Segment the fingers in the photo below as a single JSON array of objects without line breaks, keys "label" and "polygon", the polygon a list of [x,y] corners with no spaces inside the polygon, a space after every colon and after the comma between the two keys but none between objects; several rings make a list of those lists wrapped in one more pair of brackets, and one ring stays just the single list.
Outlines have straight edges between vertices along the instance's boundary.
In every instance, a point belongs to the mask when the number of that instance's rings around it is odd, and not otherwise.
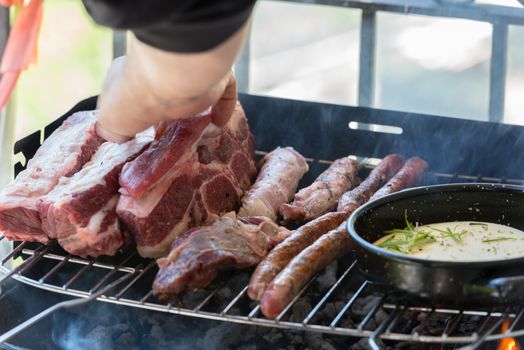
[{"label": "fingers", "polygon": [[109,70],[104,83],[103,91],[99,98],[98,104],[99,112],[96,129],[98,134],[107,141],[122,143],[134,137],[137,133],[166,120],[173,119],[183,119],[200,113],[211,105],[211,115],[213,123],[220,127],[226,125],[234,111],[237,100],[237,83],[232,71],[215,85],[202,95],[192,98],[175,98],[176,91],[171,92],[172,98],[158,99],[158,94],[153,91],[156,85],[146,84],[134,75],[133,57],[122,57],[115,60]]},{"label": "fingers", "polygon": [[97,134],[105,140],[108,141],[118,143],[122,143],[127,141],[132,138],[130,137],[116,133],[110,130],[106,129],[97,121],[96,126],[95,124]]},{"label": "fingers", "polygon": [[155,114],[154,110],[149,114],[144,103],[148,95],[141,96],[139,85],[126,78],[126,57],[121,57],[114,60],[107,74],[104,84],[102,93],[99,98],[98,102],[99,114],[96,127],[97,133],[103,138],[108,141],[121,143],[126,141],[133,137],[139,132],[145,130],[157,121],[153,118],[148,117]]},{"label": "fingers", "polygon": [[224,126],[229,120],[235,108],[237,100],[237,82],[232,70],[227,79],[228,79],[226,87],[222,95],[216,103],[212,107],[211,112],[211,116],[214,124],[218,126]]}]

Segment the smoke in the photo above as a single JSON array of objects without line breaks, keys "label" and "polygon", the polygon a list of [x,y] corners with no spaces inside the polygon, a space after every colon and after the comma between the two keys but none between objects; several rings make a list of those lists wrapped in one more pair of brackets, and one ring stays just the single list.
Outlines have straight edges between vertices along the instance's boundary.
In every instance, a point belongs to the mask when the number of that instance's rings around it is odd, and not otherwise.
[{"label": "smoke", "polygon": [[[405,157],[418,156],[429,162],[431,172],[500,178],[521,179],[524,166],[524,153],[519,150],[524,149],[524,128],[519,126],[499,124],[452,118],[365,108],[341,106],[319,103],[244,95],[240,97],[255,136],[256,149],[264,151],[270,151],[279,146],[292,146],[306,157],[318,160],[332,160],[349,155],[373,158],[382,158],[388,154],[398,153]],[[402,129],[401,134],[385,132],[384,128],[358,129],[349,129],[349,122],[394,126]]]},{"label": "smoke", "polygon": [[185,317],[102,303],[97,302],[70,312],[61,312],[53,315],[53,324],[52,339],[58,349],[67,350],[76,350],[139,349],[180,349],[185,350],[202,348],[202,336],[197,331],[201,327],[194,327],[195,323]]},{"label": "smoke", "polygon": [[[322,349],[331,350],[348,348],[348,338],[305,332],[294,332],[277,328],[257,327],[183,316],[99,302],[94,303],[68,311],[57,312],[52,318],[52,330],[51,335],[56,348],[64,350],[101,350],[112,349],[116,350],[153,349],[165,350],[170,349],[192,350],[196,349],[215,350],[233,349],[237,350],[278,349]],[[243,287],[249,277],[248,273],[234,275],[217,294],[206,310],[212,312],[219,312]],[[317,298],[323,294],[318,291],[325,291],[330,288],[340,273],[337,263],[333,263],[313,285],[313,295]],[[301,300],[291,309],[290,321],[299,322],[304,318],[318,300],[306,298]],[[336,298],[337,306],[329,302],[321,313],[329,321],[336,315],[338,306],[343,305],[348,296],[342,289],[343,295]],[[246,298],[236,307],[230,310],[230,314],[238,314],[242,308],[242,313],[253,308],[255,304]],[[191,305],[207,293],[201,293],[200,298],[195,297],[197,293],[189,293],[181,302],[185,305]],[[362,305],[367,310],[369,306]]]}]

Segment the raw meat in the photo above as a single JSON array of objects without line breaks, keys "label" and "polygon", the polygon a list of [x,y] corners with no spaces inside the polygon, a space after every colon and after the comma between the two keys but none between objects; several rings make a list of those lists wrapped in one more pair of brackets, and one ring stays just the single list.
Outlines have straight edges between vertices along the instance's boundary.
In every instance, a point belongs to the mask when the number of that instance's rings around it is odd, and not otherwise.
[{"label": "raw meat", "polygon": [[103,141],[95,132],[95,113],[91,111],[76,113],[69,117],[49,138],[45,140],[32,159],[28,162],[26,170],[20,173],[15,180],[6,186],[0,193],[0,232],[10,240],[48,242],[49,239],[42,229],[37,205],[40,198],[50,192],[56,185],[61,177],[67,177],[71,176],[81,169],[84,164],[89,161],[96,150]]},{"label": "raw meat", "polygon": [[256,172],[254,157],[253,137],[249,129],[242,107],[238,104],[228,123],[223,128],[212,124],[208,114],[168,123],[161,130],[147,151],[125,166],[120,178],[121,195],[117,208],[118,215],[136,241],[138,251],[142,256],[151,257],[163,256],[168,253],[171,243],[188,228],[210,223],[222,215],[234,209],[238,204],[242,195],[251,185]]},{"label": "raw meat", "polygon": [[272,247],[288,235],[289,231],[280,227],[267,218],[263,217],[253,218],[236,218],[235,214],[231,213],[220,218],[210,225],[191,229],[178,238],[173,244],[171,251],[167,257],[158,260],[159,270],[153,285],[154,294],[161,300],[167,300],[184,291],[204,287],[211,283],[221,271],[251,267],[259,263]]},{"label": "raw meat", "polygon": [[369,199],[371,201],[415,185],[420,181],[428,167],[428,163],[424,160],[418,157],[411,157],[406,162],[394,177],[393,177]]},{"label": "raw meat", "polygon": [[344,157],[334,161],[329,168],[325,171],[309,186],[300,190],[295,196],[292,203],[282,205],[279,210],[285,222],[295,222],[300,223],[309,221],[315,219],[324,214],[335,209],[340,196],[353,187],[355,183],[355,179],[358,168],[358,162],[348,157]]},{"label": "raw meat", "polygon": [[153,139],[153,132],[151,131],[123,144],[117,144],[109,142],[102,144],[91,160],[78,172],[70,178],[61,178],[58,185],[48,194],[42,198],[39,204],[43,231],[52,239],[58,239],[59,244],[67,251],[72,254],[83,256],[114,255],[118,249],[124,245],[124,233],[119,224],[116,213],[116,207],[119,196],[119,187],[118,178],[124,164],[139,154]]},{"label": "raw meat", "polygon": [[261,170],[254,185],[242,200],[242,206],[239,212],[239,216],[266,216],[275,222],[277,219],[278,211],[280,206],[292,199],[301,178],[307,172],[309,168],[304,157],[292,148],[288,147],[282,148],[279,147],[263,157]]},{"label": "raw meat", "polygon": [[[345,221],[337,228],[323,235],[311,245],[295,256],[267,287],[260,300],[261,311],[267,318],[274,318],[278,316],[311,278],[316,273],[325,268],[328,264],[350,252],[353,245],[352,241],[347,232]],[[374,200],[417,184],[424,174],[428,166],[427,162],[418,157],[414,157],[409,159],[401,169],[382,188],[375,192],[369,200]],[[360,186],[368,187],[365,180]]]},{"label": "raw meat", "polygon": [[398,154],[391,154],[382,159],[382,161],[374,168],[366,179],[356,188],[343,194],[339,200],[337,209],[338,211],[351,213],[357,209],[358,207],[367,202],[370,198],[381,186],[392,178],[400,169],[404,163],[404,159]]}]

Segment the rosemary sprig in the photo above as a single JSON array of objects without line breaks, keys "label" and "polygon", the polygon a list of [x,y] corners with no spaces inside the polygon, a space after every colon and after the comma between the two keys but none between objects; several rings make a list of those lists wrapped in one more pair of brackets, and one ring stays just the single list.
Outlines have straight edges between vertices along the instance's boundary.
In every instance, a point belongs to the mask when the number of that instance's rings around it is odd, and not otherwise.
[{"label": "rosemary sprig", "polygon": [[482,240],[483,243],[488,243],[501,241],[510,240],[515,240],[515,238],[507,237],[501,237],[499,238],[490,239],[486,240]]},{"label": "rosemary sprig", "polygon": [[405,222],[408,229],[412,231],[416,231],[416,229],[412,223],[408,220],[407,211],[407,209],[405,209],[404,214]]},{"label": "rosemary sprig", "polygon": [[446,230],[444,230],[432,227],[428,227],[433,230],[441,233],[448,237],[449,237],[453,240],[458,243],[462,243],[462,236],[467,233],[466,229],[459,233],[454,232],[448,227],[446,227]]},{"label": "rosemary sprig", "polygon": [[392,235],[383,241],[377,244],[379,247],[406,253],[411,249],[418,246],[435,242],[435,238],[431,236],[429,231],[420,230],[408,220],[407,214],[407,210],[405,210],[405,218],[406,228],[402,229],[395,229],[384,231],[384,233]]},{"label": "rosemary sprig", "polygon": [[472,222],[474,223],[469,223],[470,226],[479,226],[486,231],[488,230],[488,225],[484,223],[480,223]]}]

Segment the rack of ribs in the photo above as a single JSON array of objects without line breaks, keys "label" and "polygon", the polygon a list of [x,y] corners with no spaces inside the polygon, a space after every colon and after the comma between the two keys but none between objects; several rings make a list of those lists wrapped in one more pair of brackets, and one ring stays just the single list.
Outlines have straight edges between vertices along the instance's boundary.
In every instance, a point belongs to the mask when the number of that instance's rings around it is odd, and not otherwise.
[{"label": "rack of ribs", "polygon": [[72,254],[83,256],[113,255],[124,245],[125,236],[116,214],[116,207],[119,196],[119,187],[118,178],[124,164],[138,155],[153,139],[154,134],[152,129],[139,135],[134,139],[121,144],[106,142],[102,144],[91,160],[78,172],[70,178],[62,178],[54,189],[40,200],[39,206],[40,216],[42,220],[42,228],[49,238],[56,239],[65,250]]},{"label": "rack of ribs", "polygon": [[32,159],[28,161],[26,169],[20,173],[17,177],[0,192],[0,232],[10,240],[25,241],[35,241],[48,244],[49,238],[43,230],[38,208],[38,203],[41,197],[49,193],[57,184],[62,177],[70,177],[80,170],[91,158],[103,140],[95,132],[96,117],[94,112],[78,112],[67,118],[57,130],[48,138],[42,144]]}]

